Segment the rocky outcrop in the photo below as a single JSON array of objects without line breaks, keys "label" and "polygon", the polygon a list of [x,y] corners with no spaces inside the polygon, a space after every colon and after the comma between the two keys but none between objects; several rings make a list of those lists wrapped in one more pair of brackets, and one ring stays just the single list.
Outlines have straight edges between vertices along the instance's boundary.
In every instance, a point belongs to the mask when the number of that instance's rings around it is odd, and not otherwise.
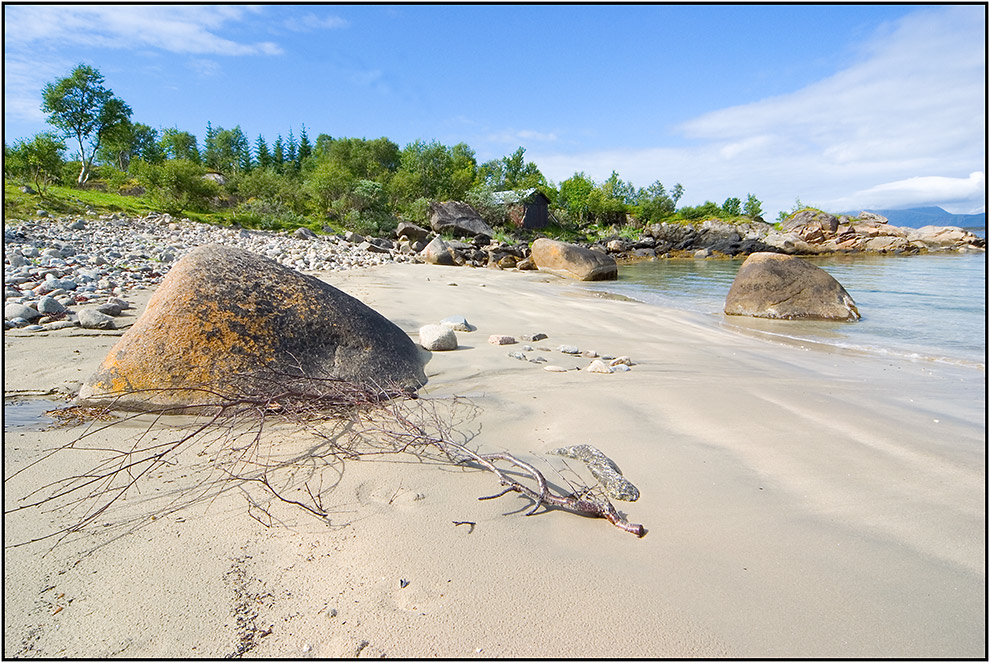
[{"label": "rocky outcrop", "polygon": [[533,243],[531,257],[539,270],[583,281],[606,280],[616,279],[618,274],[616,261],[605,253],[575,245],[544,238],[540,238]]},{"label": "rocky outcrop", "polygon": [[917,230],[889,225],[887,218],[874,213],[862,212],[858,217],[836,216],[815,209],[805,209],[784,220],[779,228],[759,220],[738,224],[712,219],[696,224],[673,223],[665,222],[644,228],[637,239],[615,236],[597,243],[602,250],[625,262],[662,257],[730,257],[761,252],[774,252],[792,255],[813,255],[839,253],[917,253],[939,251],[985,251],[985,240],[960,228],[948,227],[929,227]]},{"label": "rocky outcrop", "polygon": [[436,233],[449,232],[456,236],[469,237],[483,236],[489,238],[494,236],[494,231],[470,205],[464,202],[451,201],[442,203],[436,202],[430,202],[430,226]]},{"label": "rocky outcrop", "polygon": [[414,390],[427,382],[418,349],[406,333],[363,303],[324,282],[245,250],[213,244],[194,249],[172,268],[148,304],[145,313],[122,337],[80,391],[80,403],[92,403],[116,397],[115,406],[127,409],[157,409],[173,405],[202,405],[218,398],[197,389],[209,389],[225,393],[269,388],[257,380],[257,375],[267,370],[290,375],[331,376],[368,385],[393,386]]},{"label": "rocky outcrop", "polygon": [[833,216],[821,211],[808,209],[796,213],[781,223],[781,231],[772,231],[763,239],[767,244],[784,253],[811,255],[816,254],[861,252],[874,253],[914,253],[940,251],[974,251],[985,250],[985,240],[959,228],[930,226],[919,230],[888,225],[888,218],[869,212],[861,212],[858,217]]},{"label": "rocky outcrop", "polygon": [[807,319],[849,321],[859,320],[860,315],[854,301],[842,286],[826,271],[800,258],[774,253],[756,253],[749,256],[740,268],[726,298],[724,310],[725,314],[777,319]]},{"label": "rocky outcrop", "polygon": [[918,229],[907,229],[906,241],[914,246],[922,245],[930,251],[985,249],[985,241],[969,232],[958,227],[946,226],[925,226]]}]

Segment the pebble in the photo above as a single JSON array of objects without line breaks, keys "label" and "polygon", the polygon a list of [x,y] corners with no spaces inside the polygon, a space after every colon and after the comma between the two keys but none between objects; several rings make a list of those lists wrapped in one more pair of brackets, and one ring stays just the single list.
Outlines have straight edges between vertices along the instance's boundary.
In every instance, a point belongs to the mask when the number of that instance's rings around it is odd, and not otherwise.
[{"label": "pebble", "polygon": [[530,342],[535,342],[541,340],[547,339],[549,337],[543,333],[535,333],[537,334],[523,335],[519,338],[523,341]]},{"label": "pebble", "polygon": [[447,351],[457,349],[457,339],[453,329],[442,325],[431,325],[422,326],[419,331],[420,345],[425,349],[431,351]]},{"label": "pebble", "polygon": [[41,317],[42,314],[36,309],[21,303],[6,303],[4,307],[4,319],[14,321],[21,319],[28,321]]},{"label": "pebble", "polygon": [[505,335],[496,335],[498,334],[489,336],[488,343],[496,345],[503,345],[514,344],[517,342],[515,338],[511,336]]},{"label": "pebble", "polygon": [[116,329],[114,319],[110,316],[93,309],[83,309],[78,312],[78,321],[81,328],[88,329]]},{"label": "pebble", "polygon": [[545,366],[544,365],[543,370],[550,372],[566,372],[570,369],[555,365],[549,364]]},{"label": "pebble", "polygon": [[48,315],[62,313],[66,311],[66,307],[63,305],[51,295],[47,295],[40,298],[37,305],[38,312]]},{"label": "pebble", "polygon": [[506,356],[519,360],[527,360],[526,355],[522,352],[511,352]]},{"label": "pebble", "polygon": [[581,353],[578,347],[570,345],[561,345],[556,349],[560,352],[566,354],[571,354],[575,355]]},{"label": "pebble", "polygon": [[112,317],[116,317],[120,315],[122,311],[119,305],[115,303],[108,302],[99,306],[95,309],[99,312]]},{"label": "pebble", "polygon": [[455,331],[469,332],[477,330],[474,326],[470,325],[464,316],[458,315],[450,316],[440,321],[440,325],[447,327]]},{"label": "pebble", "polygon": [[610,374],[614,372],[614,369],[601,360],[597,359],[589,364],[585,369],[586,371],[595,373]]}]

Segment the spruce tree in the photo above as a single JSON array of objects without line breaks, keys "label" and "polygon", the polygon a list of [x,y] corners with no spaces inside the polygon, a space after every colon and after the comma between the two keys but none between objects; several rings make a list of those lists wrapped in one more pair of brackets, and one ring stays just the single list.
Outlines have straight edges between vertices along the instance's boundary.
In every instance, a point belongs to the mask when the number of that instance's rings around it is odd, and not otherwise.
[{"label": "spruce tree", "polygon": [[284,165],[285,161],[284,147],[281,135],[279,134],[276,139],[275,143],[273,144],[272,157],[273,164],[277,170],[281,171]]},{"label": "spruce tree", "polygon": [[305,126],[303,123],[301,130],[297,156],[297,163],[300,167],[306,159],[312,154],[312,147],[309,141]]},{"label": "spruce tree", "polygon": [[263,136],[259,134],[255,144],[255,156],[258,167],[265,168],[272,166],[272,157],[269,151],[269,149]]},{"label": "spruce tree", "polygon": [[297,157],[297,144],[290,127],[287,139],[285,151],[285,161],[292,165],[293,167],[297,165],[296,161]]}]

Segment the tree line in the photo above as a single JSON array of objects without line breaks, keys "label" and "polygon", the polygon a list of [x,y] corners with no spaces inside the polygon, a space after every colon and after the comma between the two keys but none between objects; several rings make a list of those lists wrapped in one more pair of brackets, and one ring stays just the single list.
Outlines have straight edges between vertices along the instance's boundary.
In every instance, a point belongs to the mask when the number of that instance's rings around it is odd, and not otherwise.
[{"label": "tree line", "polygon": [[373,234],[389,232],[400,219],[425,222],[430,201],[466,200],[493,224],[506,223],[504,209],[497,203],[495,192],[537,189],[549,198],[554,217],[561,226],[648,224],[673,219],[760,217],[762,203],[750,193],[744,201],[732,196],[720,205],[713,202],[677,208],[685,189],[678,183],[669,189],[659,181],[638,189],[615,173],[600,183],[580,171],[558,185],[546,179],[535,163],[526,160],[523,146],[507,156],[479,163],[473,149],[463,142],[452,146],[418,140],[401,147],[386,137],[371,139],[333,136],[320,132],[313,141],[303,123],[297,137],[291,129],[270,143],[261,134],[251,141],[238,126],[226,128],[208,122],[201,145],[195,134],[173,127],[157,129],[131,119],[132,109],[105,86],[105,78],[93,67],[79,64],[69,75],[44,86],[41,107],[53,129],[4,147],[5,176],[31,181],[42,194],[50,184],[104,187],[116,193],[147,196],[152,205],[170,213],[224,211],[229,220],[256,227],[281,228],[302,225],[331,225]]}]

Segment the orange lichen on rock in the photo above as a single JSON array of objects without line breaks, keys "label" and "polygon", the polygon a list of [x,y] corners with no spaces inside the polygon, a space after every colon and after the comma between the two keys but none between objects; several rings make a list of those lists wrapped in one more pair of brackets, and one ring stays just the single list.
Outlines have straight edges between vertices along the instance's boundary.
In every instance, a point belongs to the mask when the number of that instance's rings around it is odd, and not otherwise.
[{"label": "orange lichen on rock", "polygon": [[239,378],[268,367],[286,373],[333,376],[361,383],[392,384],[414,390],[426,382],[418,350],[407,334],[364,304],[324,282],[247,251],[215,244],[196,248],[174,266],[151,299],[144,314],[110,351],[99,368],[79,392],[82,401],[115,397],[120,407],[150,409],[165,405],[207,403],[216,398],[205,390],[230,391]]}]

